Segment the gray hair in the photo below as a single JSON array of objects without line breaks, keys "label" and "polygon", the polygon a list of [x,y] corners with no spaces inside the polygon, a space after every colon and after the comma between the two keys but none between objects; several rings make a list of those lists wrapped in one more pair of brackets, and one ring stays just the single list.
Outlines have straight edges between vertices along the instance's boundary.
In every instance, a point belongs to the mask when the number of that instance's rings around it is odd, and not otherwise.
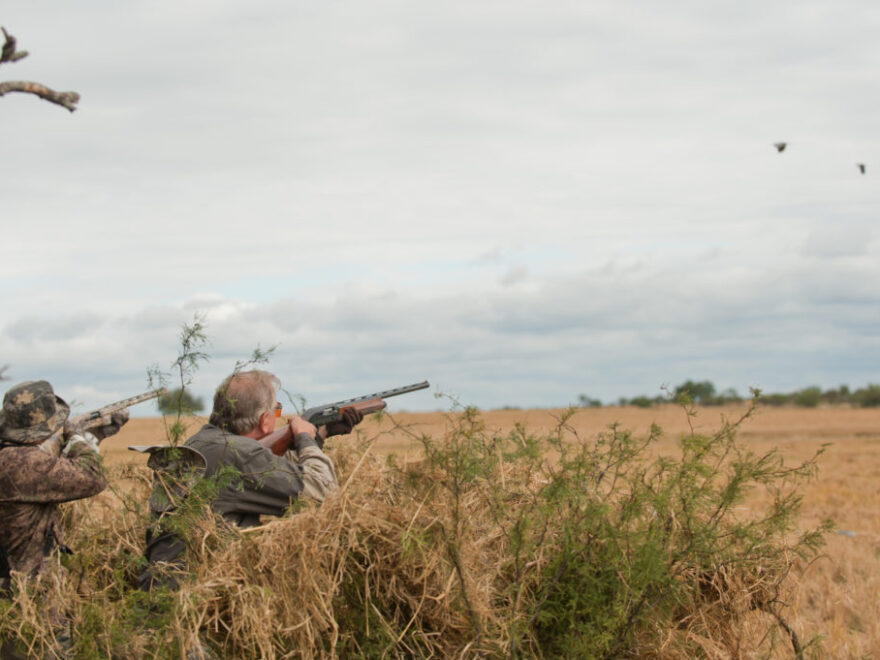
[{"label": "gray hair", "polygon": [[232,373],[220,384],[215,393],[210,423],[227,431],[240,435],[246,434],[257,427],[263,414],[274,409],[276,401],[276,390],[280,385],[280,380],[274,375],[268,372],[259,370]]}]

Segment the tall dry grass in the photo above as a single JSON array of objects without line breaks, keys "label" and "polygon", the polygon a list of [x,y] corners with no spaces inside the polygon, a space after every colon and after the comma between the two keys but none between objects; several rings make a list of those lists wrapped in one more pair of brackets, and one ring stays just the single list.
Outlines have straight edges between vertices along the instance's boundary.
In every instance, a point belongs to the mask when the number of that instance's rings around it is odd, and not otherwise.
[{"label": "tall dry grass", "polygon": [[[570,490],[557,500],[548,488],[569,446],[596,447],[598,429],[580,430],[580,414],[561,422],[558,416],[533,436],[523,427],[495,428],[492,417],[453,416],[431,417],[430,434],[411,420],[401,426],[388,417],[367,423],[358,442],[340,442],[330,449],[345,485],[321,507],[306,505],[294,514],[242,533],[205,514],[193,519],[188,536],[191,574],[178,591],[144,594],[133,589],[149,519],[146,503],[152,477],[143,465],[111,459],[111,488],[96,498],[65,507],[69,543],[78,553],[40,589],[22,589],[0,625],[18,634],[34,648],[51,647],[56,630],[43,624],[47,607],[62,608],[72,620],[77,657],[185,657],[203,647],[222,657],[547,657],[589,647],[608,657],[789,657],[796,648],[809,656],[865,649],[865,643],[845,645],[814,617],[815,581],[827,560],[797,562],[797,530],[785,528],[769,539],[780,552],[717,555],[715,562],[681,560],[683,538],[699,529],[661,499],[627,508],[627,497],[652,478],[647,468],[660,456],[674,453],[680,432],[658,438],[638,460],[625,452],[604,457],[631,456],[631,474],[605,462],[604,469],[618,470],[618,481],[599,483],[593,464],[570,460],[575,480],[558,481],[568,489],[583,483],[583,495]],[[779,505],[768,489],[758,489],[747,502],[731,503],[728,533]],[[603,579],[610,585],[608,612],[599,600],[574,602]],[[634,560],[639,539],[656,543],[658,561]],[[559,641],[554,638],[576,629],[608,639]],[[595,612],[567,612],[565,602],[599,604]],[[112,458],[119,444],[142,440],[123,436],[104,448]],[[848,629],[858,615],[857,605],[838,627]],[[634,545],[625,553],[614,547],[623,540]],[[652,583],[651,570],[671,570]],[[388,446],[399,449],[397,460],[388,460]],[[147,428],[135,419],[129,432]]]}]

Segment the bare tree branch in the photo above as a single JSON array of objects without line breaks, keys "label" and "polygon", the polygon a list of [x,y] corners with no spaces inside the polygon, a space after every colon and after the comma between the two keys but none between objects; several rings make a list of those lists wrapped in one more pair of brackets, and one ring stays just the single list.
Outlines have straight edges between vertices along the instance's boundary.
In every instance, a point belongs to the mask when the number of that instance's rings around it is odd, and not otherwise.
[{"label": "bare tree branch", "polygon": [[41,84],[27,81],[9,81],[0,83],[0,97],[9,92],[21,92],[34,94],[46,100],[64,107],[72,112],[76,110],[76,104],[79,100],[79,94],[75,92],[57,92]]},{"label": "bare tree branch", "polygon": [[[16,92],[29,93],[61,106],[73,112],[80,98],[79,94],[71,91],[65,92],[57,92],[41,84],[27,81],[10,81],[0,83],[0,97],[9,92]],[[5,38],[5,42],[0,53],[0,64],[19,61],[28,55],[28,51],[16,51],[17,43],[15,37],[8,33],[5,28],[0,27]]]}]

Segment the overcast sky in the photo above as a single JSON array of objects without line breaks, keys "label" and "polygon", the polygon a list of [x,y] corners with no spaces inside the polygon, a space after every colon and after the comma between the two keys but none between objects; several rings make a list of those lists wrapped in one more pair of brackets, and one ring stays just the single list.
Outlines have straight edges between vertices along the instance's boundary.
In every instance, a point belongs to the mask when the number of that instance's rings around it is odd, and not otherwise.
[{"label": "overcast sky", "polygon": [[[83,96],[75,113],[21,93],[0,98],[0,252],[0,360],[12,381],[47,378],[61,395],[90,407],[146,389],[147,366],[169,367],[176,356],[180,325],[204,315],[211,357],[192,385],[202,397],[257,346],[278,346],[268,368],[313,404],[427,379],[439,390],[476,406],[564,406],[582,393],[609,402],[697,378],[746,393],[751,385],[774,391],[880,382],[880,244],[878,238],[880,155],[880,5],[869,0],[727,1],[499,1],[85,0],[76,3],[6,0],[0,20],[31,56],[0,68],[0,80],[33,80]],[[428,392],[393,400],[392,409],[443,408]]]}]

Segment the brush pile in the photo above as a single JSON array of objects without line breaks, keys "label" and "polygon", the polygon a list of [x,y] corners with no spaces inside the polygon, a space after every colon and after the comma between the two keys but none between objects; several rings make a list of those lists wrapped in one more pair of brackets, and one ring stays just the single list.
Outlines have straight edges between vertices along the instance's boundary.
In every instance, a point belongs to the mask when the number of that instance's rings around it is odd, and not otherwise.
[{"label": "brush pile", "polygon": [[[652,456],[648,451],[661,432],[655,428],[641,441],[615,426],[591,440],[577,437],[562,418],[555,432],[538,438],[521,427],[502,437],[486,431],[477,411],[467,409],[450,416],[450,430],[445,438],[414,437],[424,451],[421,461],[405,463],[372,455],[370,440],[341,444],[331,451],[344,486],[320,507],[305,503],[290,515],[249,530],[230,529],[203,507],[185,524],[189,570],[177,591],[156,588],[149,595],[133,587],[141,565],[151,475],[145,467],[118,467],[111,472],[112,488],[95,498],[66,507],[67,540],[77,553],[65,560],[66,570],[34,587],[21,585],[11,606],[3,606],[0,633],[18,636],[36,653],[52,645],[55,632],[40,618],[47,609],[63,611],[71,623],[75,657],[199,658],[474,657],[738,657],[755,651],[770,657],[802,653],[808,645],[785,621],[782,601],[794,563],[816,551],[825,529],[796,532],[798,485],[815,472],[815,460],[787,468],[773,451],[757,457],[736,442],[737,420],[710,436],[685,436],[675,459]],[[750,487],[771,494],[764,509],[738,507]]]}]

